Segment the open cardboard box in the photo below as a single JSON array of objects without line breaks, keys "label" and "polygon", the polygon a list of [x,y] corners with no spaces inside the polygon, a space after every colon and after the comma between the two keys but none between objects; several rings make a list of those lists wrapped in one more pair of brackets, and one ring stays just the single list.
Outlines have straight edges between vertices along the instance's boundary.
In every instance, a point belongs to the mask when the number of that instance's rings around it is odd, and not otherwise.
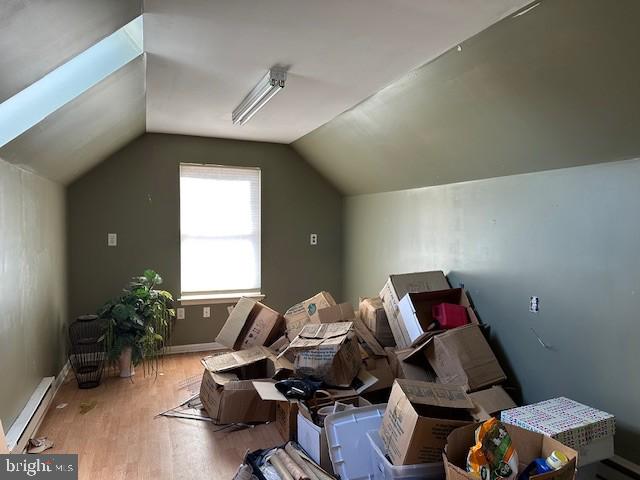
[{"label": "open cardboard box", "polygon": [[390,460],[396,466],[435,462],[439,461],[446,443],[447,435],[456,428],[473,422],[469,412],[474,406],[463,387],[455,385],[444,385],[426,382],[397,379],[393,386],[379,433]]},{"label": "open cardboard box", "polygon": [[395,378],[432,382],[436,382],[437,378],[436,374],[428,363],[424,355],[418,355],[412,356],[415,350],[411,348],[403,349],[388,348],[385,349],[392,372]]},{"label": "open cardboard box", "polygon": [[294,356],[294,372],[298,375],[307,375],[320,378],[329,385],[345,387],[349,387],[361,368],[362,362],[357,340],[352,330],[353,322],[340,322],[336,323],[312,324],[305,325],[298,335],[278,358]]},{"label": "open cardboard box", "polygon": [[464,290],[459,288],[425,292],[408,293],[399,301],[399,308],[402,318],[402,331],[405,336],[405,342],[412,346],[422,343],[429,335],[438,330],[438,327],[432,313],[433,306],[443,303],[447,303],[459,305],[465,307],[469,323],[475,324],[479,324],[478,319]]},{"label": "open cardboard box", "polygon": [[[577,458],[577,452],[556,440],[544,435],[526,430],[509,424],[504,424],[506,429],[510,436],[519,460],[519,472],[523,471],[535,458],[547,458],[555,449],[562,452],[570,459],[569,463],[560,469],[540,475],[529,477],[533,480],[569,480],[575,477]],[[469,450],[475,443],[475,431],[480,424],[472,424],[453,430],[448,436],[443,458],[447,480],[476,480],[478,479],[466,471],[466,460]]]},{"label": "open cardboard box", "polygon": [[215,339],[218,343],[235,350],[245,349],[255,346],[267,345],[283,334],[284,320],[281,314],[265,305],[252,299],[242,297],[231,312],[223,327]]},{"label": "open cardboard box", "polygon": [[450,285],[442,271],[433,271],[429,272],[422,272],[390,275],[382,290],[379,295],[383,304],[391,330],[398,348],[406,348],[411,345],[403,326],[404,322],[402,314],[399,308],[400,301],[407,293],[436,291],[449,289]]},{"label": "open cardboard box", "polygon": [[314,296],[289,308],[284,315],[286,326],[287,336],[291,341],[299,334],[303,327],[311,321],[311,317],[320,309],[335,305],[335,300],[329,292],[323,291]]},{"label": "open cardboard box", "polygon": [[218,424],[258,422],[270,421],[275,419],[275,402],[262,400],[252,384],[252,380],[259,379],[268,379],[285,377],[291,374],[293,367],[286,359],[278,359],[265,347],[255,347],[250,349],[214,356],[206,357],[201,361],[205,368],[200,391],[200,398],[205,409],[213,420]]},{"label": "open cardboard box", "polygon": [[463,385],[469,391],[473,391],[506,381],[506,376],[478,325],[470,324],[465,326],[452,329],[432,336],[423,344],[416,348],[404,361],[414,361],[418,358],[425,357],[437,375],[438,381],[444,384],[452,384]]}]

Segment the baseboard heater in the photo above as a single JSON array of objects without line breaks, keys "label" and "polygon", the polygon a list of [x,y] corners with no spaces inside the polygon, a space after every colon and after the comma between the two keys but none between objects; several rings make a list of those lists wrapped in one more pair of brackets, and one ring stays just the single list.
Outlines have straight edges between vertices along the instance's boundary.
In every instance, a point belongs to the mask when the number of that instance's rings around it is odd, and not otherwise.
[{"label": "baseboard heater", "polygon": [[55,378],[53,376],[43,378],[18,417],[13,423],[5,435],[8,449],[12,453],[23,453],[29,440],[40,425],[55,392],[54,384]]}]

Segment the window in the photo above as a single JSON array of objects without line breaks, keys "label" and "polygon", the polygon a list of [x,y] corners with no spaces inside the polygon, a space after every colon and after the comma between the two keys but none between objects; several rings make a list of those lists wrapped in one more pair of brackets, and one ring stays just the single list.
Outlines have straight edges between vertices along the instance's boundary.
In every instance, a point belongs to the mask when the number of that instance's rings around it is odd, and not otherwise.
[{"label": "window", "polygon": [[259,168],[243,168],[220,166],[181,164],[180,169],[181,287],[183,299],[199,297],[222,297],[227,298],[260,293],[261,238],[260,173]]},{"label": "window", "polygon": [[6,144],[38,123],[49,115],[77,97],[102,80],[143,53],[143,17],[139,16],[109,36],[82,52],[10,98],[0,104],[0,147]]}]

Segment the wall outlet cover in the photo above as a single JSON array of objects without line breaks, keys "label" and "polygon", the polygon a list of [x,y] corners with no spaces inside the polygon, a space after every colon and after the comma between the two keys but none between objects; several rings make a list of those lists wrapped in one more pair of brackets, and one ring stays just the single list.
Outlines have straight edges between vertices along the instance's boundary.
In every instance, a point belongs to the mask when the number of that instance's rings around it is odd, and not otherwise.
[{"label": "wall outlet cover", "polygon": [[318,235],[314,233],[313,233],[311,234],[310,235],[310,245],[317,245],[318,241]]},{"label": "wall outlet cover", "polygon": [[108,233],[107,238],[107,244],[109,247],[113,247],[117,246],[117,234],[115,233]]},{"label": "wall outlet cover", "polygon": [[177,319],[181,320],[185,318],[185,309],[183,308],[177,308],[176,311],[176,315]]},{"label": "wall outlet cover", "polygon": [[539,311],[539,298],[536,296],[531,296],[530,298],[529,311],[532,313],[538,313]]},{"label": "wall outlet cover", "polygon": [[210,318],[211,314],[210,309],[210,307],[203,307],[203,318]]}]

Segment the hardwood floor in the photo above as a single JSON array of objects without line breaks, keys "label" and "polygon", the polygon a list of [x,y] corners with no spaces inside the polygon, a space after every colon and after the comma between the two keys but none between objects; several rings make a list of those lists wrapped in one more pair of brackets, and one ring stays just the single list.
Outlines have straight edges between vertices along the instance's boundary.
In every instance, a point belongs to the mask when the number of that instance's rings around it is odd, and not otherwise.
[{"label": "hardwood floor", "polygon": [[[38,436],[46,436],[56,444],[46,453],[79,453],[79,478],[95,480],[141,479],[230,479],[240,463],[246,451],[269,447],[284,443],[273,424],[260,425],[250,429],[231,431],[214,431],[220,427],[207,422],[153,416],[181,403],[192,395],[190,391],[179,386],[187,378],[203,373],[203,368],[199,361],[205,353],[175,354],[165,357],[162,376],[144,378],[140,370],[132,381],[115,377],[106,378],[98,388],[87,390],[80,390],[71,372],[56,396],[38,432]],[[94,401],[98,404],[85,414],[80,414],[80,403]],[[55,408],[64,403],[68,404],[64,409]]]}]

